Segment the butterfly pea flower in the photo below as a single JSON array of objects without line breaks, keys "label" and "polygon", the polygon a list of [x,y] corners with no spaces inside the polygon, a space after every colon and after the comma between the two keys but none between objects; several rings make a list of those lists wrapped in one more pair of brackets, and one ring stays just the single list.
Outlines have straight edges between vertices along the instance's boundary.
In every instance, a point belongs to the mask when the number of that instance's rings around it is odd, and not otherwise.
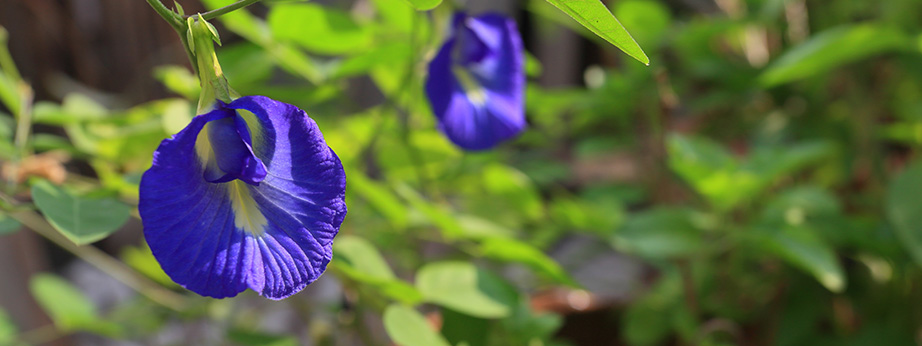
[{"label": "butterfly pea flower", "polygon": [[515,137],[523,130],[526,124],[523,105],[525,80],[523,46],[515,21],[498,14],[486,14],[478,16],[470,16],[459,12],[453,17],[451,34],[430,63],[425,89],[432,110],[438,121],[438,128],[456,145],[466,150],[476,151],[490,149],[502,142]]},{"label": "butterfly pea flower", "polygon": [[152,167],[141,178],[139,208],[147,242],[164,271],[178,284],[201,295],[217,298],[233,297],[248,288],[270,299],[282,299],[296,293],[321,276],[332,257],[332,243],[346,214],[344,169],[337,155],[329,148],[315,122],[302,110],[294,106],[262,96],[244,96],[225,103],[222,99],[231,99],[209,40],[208,46],[196,42],[196,56],[206,56],[198,61],[203,83],[203,100],[200,111],[184,129],[162,142],[154,154]]}]

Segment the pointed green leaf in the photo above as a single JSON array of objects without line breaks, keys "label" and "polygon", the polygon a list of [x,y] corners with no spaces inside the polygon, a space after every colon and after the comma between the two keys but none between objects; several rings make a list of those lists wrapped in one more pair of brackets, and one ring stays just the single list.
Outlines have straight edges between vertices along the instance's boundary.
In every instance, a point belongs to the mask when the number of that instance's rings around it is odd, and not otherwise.
[{"label": "pointed green leaf", "polygon": [[820,283],[832,292],[842,292],[846,285],[846,277],[835,253],[830,246],[811,229],[803,226],[786,226],[776,230],[759,230],[754,234],[756,243],[782,258],[783,260],[815,277]]},{"label": "pointed green leaf", "polygon": [[578,285],[561,266],[551,258],[530,244],[513,239],[498,237],[492,237],[484,240],[481,244],[480,249],[484,256],[504,261],[523,263],[539,273],[559,283],[574,286]]},{"label": "pointed green leaf", "polygon": [[421,314],[415,310],[409,307],[397,304],[392,304],[384,311],[383,320],[385,329],[395,344],[402,346],[449,346],[449,343],[437,332],[433,328]]},{"label": "pointed green leaf", "polygon": [[888,191],[886,210],[890,221],[902,245],[918,265],[922,266],[922,203],[919,203],[919,197],[922,192],[922,161],[916,161],[907,168],[891,182]]},{"label": "pointed green leaf", "polygon": [[91,243],[104,238],[121,227],[129,218],[131,208],[112,198],[89,198],[76,195],[60,187],[55,186],[46,181],[42,180],[35,183],[31,190],[35,204],[55,228],[73,242],[79,245]]},{"label": "pointed green leaf", "polygon": [[597,0],[546,0],[550,3],[567,14],[588,29],[620,49],[630,56],[643,63],[649,65],[649,59],[645,54],[641,48],[622,25],[601,1]]},{"label": "pointed green leaf", "polygon": [[872,24],[863,24],[838,27],[821,32],[805,42],[787,51],[779,58],[760,76],[759,81],[763,86],[770,87],[815,75],[864,58],[885,52],[902,48],[907,49],[913,49],[911,39],[903,33],[897,30]]}]

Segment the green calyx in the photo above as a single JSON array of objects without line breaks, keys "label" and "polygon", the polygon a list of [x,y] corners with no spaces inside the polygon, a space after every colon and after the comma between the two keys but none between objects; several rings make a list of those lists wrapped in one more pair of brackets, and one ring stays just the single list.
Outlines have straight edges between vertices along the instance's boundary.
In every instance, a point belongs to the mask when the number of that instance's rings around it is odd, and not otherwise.
[{"label": "green calyx", "polygon": [[221,44],[217,30],[200,15],[196,17],[190,17],[186,19],[186,39],[189,50],[193,56],[202,89],[199,100],[197,113],[201,114],[210,110],[217,99],[228,103],[238,95],[229,86],[217,58],[214,47],[214,43]]}]

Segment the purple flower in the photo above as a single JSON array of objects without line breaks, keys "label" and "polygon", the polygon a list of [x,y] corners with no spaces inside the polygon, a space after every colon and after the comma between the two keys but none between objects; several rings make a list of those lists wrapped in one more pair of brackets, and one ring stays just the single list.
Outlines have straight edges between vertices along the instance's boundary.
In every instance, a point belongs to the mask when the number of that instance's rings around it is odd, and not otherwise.
[{"label": "purple flower", "polygon": [[432,109],[439,122],[439,128],[453,143],[466,150],[482,150],[489,149],[504,141],[517,136],[525,127],[523,100],[525,83],[523,45],[514,21],[498,14],[489,14],[473,17],[458,12],[453,19],[452,33],[430,64],[428,77],[425,87]]},{"label": "purple flower", "polygon": [[282,299],[298,292],[321,275],[332,257],[332,242],[346,214],[344,170],[338,157],[327,145],[315,122],[297,107],[261,96],[246,96],[227,104],[217,101],[213,111],[195,117],[185,129],[161,143],[154,155],[153,165],[141,178],[139,207],[146,239],[165,272],[180,285],[199,294],[217,298],[232,297],[249,288],[270,299]]}]

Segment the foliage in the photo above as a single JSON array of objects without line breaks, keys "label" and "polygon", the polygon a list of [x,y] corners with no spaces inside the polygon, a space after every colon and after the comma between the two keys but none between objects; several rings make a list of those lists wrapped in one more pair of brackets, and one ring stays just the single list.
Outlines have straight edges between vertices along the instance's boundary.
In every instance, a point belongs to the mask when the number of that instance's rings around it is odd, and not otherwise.
[{"label": "foliage", "polygon": [[[598,332],[631,345],[677,344],[836,345],[910,344],[916,340],[922,321],[915,308],[922,283],[922,165],[917,157],[922,141],[921,3],[911,0],[877,2],[778,0],[719,1],[721,8],[697,10],[671,1],[627,0],[604,4],[595,0],[527,1],[520,23],[528,48],[557,24],[581,34],[592,64],[584,67],[584,85],[550,89],[539,82],[540,74],[560,67],[530,54],[526,103],[529,128],[519,139],[488,152],[463,153],[438,131],[422,89],[423,70],[443,39],[454,3],[428,0],[373,0],[353,9],[342,3],[263,2],[259,11],[235,10],[213,20],[224,44],[216,50],[230,84],[242,95],[264,95],[307,109],[346,168],[348,214],[334,245],[334,258],[325,277],[342,290],[325,302],[290,299],[307,332],[288,335],[259,323],[266,313],[251,306],[253,295],[219,301],[192,296],[169,280],[144,244],[124,249],[119,260],[99,261],[92,243],[105,238],[136,217],[139,181],[160,141],[183,128],[192,117],[200,88],[193,72],[182,66],[159,66],[150,74],[175,96],[118,109],[79,93],[33,102],[33,93],[0,44],[0,158],[5,166],[0,204],[0,236],[29,228],[50,239],[63,234],[64,247],[136,289],[140,295],[103,311],[67,279],[45,273],[31,279],[32,293],[61,334],[79,332],[143,342],[171,324],[210,323],[224,341],[242,345],[288,345],[361,339],[371,345],[386,337],[400,345],[582,345],[568,332],[584,311],[538,304],[548,291],[600,297],[573,259],[554,255],[559,246],[581,239],[628,256],[650,274],[635,279],[624,302],[592,301],[607,314]],[[0,343],[30,342],[31,332],[17,329],[11,314],[0,311]],[[45,170],[25,170],[30,159],[67,169],[66,179],[57,180]],[[371,84],[383,100],[357,100],[353,91],[358,83]],[[232,4],[230,0],[202,0],[209,10]],[[623,268],[605,268],[614,276]]]}]

